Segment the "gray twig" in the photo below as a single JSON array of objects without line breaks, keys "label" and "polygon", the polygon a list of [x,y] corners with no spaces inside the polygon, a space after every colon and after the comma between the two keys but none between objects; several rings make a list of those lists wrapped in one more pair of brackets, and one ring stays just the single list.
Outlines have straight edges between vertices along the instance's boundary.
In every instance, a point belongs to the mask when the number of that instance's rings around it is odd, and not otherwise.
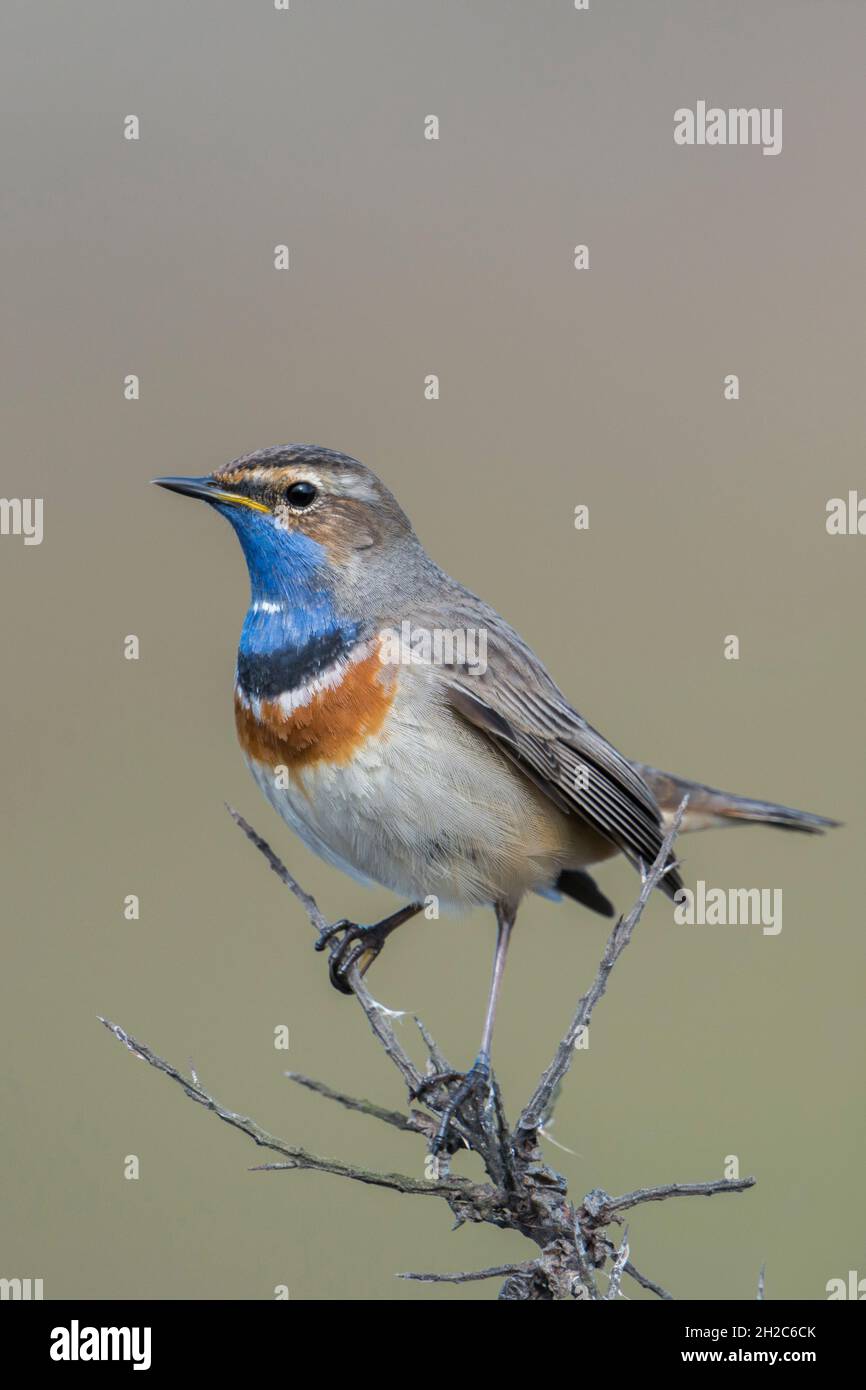
[{"label": "gray twig", "polygon": [[381,1173],[311,1153],[301,1147],[290,1145],[270,1134],[250,1118],[229,1110],[208,1093],[197,1080],[185,1076],[171,1064],[110,1020],[100,1017],[99,1021],[136,1056],[180,1085],[188,1097],[210,1110],[226,1123],[244,1133],[258,1145],[282,1156],[289,1161],[279,1164],[260,1165],[260,1170],[275,1168],[286,1169],[311,1169],[410,1194],[421,1195],[436,1195],[448,1198],[465,1197],[474,1187],[463,1178],[452,1177],[432,1182],[421,1181],[398,1173]]},{"label": "gray twig", "polygon": [[366,1114],[398,1129],[411,1132],[418,1132],[421,1127],[415,1116],[398,1111],[388,1109],[362,1098],[357,1098],[336,1090],[325,1083],[299,1073],[288,1071],[283,1074],[297,1084],[324,1097],[334,1101],[346,1108]]},{"label": "gray twig", "polygon": [[678,1196],[709,1196],[726,1192],[741,1192],[755,1185],[756,1177],[751,1176],[741,1179],[722,1179],[701,1183],[682,1184],[674,1183],[636,1190],[615,1198],[596,1193],[589,1195],[596,1198],[591,1215],[600,1224],[606,1224],[619,1213],[642,1203],[665,1200]]},{"label": "gray twig", "polygon": [[[369,992],[356,965],[350,973],[348,981],[375,1035],[390,1059],[398,1069],[411,1090],[417,1089],[423,1077],[398,1041],[385,1011]],[[314,929],[321,935],[329,925],[313,897],[304,890],[269,845],[233,807],[226,805],[229,813],[245,834],[265,858],[271,868],[301,903]],[[334,941],[331,950],[336,950],[338,942]]]},{"label": "gray twig", "polygon": [[610,1271],[608,1288],[605,1295],[605,1301],[613,1301],[621,1294],[621,1284],[623,1273],[628,1262],[629,1251],[628,1236],[628,1229],[627,1225],[624,1229],[620,1247],[617,1252]]},{"label": "gray twig", "polygon": [[637,900],[629,913],[618,920],[610,935],[595,978],[590,988],[581,998],[571,1022],[551,1062],[547,1067],[519,1119],[516,1130],[527,1133],[534,1131],[550,1120],[560,1086],[574,1059],[576,1040],[582,1029],[588,1026],[595,1005],[605,992],[612,969],[630,941],[651,894],[669,868],[670,853],[688,803],[688,796],[684,796],[655,861],[648,873],[643,873],[641,890]]},{"label": "gray twig", "polygon": [[397,1274],[398,1278],[428,1283],[463,1283],[503,1277],[530,1272],[536,1265],[535,1260],[519,1264],[501,1265],[475,1271],[466,1271],[447,1273],[423,1272],[404,1272]]},{"label": "gray twig", "polygon": [[624,1266],[625,1273],[628,1275],[644,1288],[653,1293],[662,1300],[669,1301],[673,1301],[673,1295],[661,1286],[645,1276],[629,1261]]},{"label": "gray twig", "polygon": [[321,934],[329,925],[313,897],[303,890],[267,842],[261,837],[239,812],[229,804],[225,803],[230,816],[264,857],[273,871],[285,886],[293,893],[303,906],[315,930]]}]

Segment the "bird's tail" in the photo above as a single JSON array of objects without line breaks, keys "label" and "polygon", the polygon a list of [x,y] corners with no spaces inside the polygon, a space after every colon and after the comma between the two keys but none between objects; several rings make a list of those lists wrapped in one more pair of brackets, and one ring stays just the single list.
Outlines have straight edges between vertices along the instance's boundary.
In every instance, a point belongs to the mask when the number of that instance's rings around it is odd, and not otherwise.
[{"label": "bird's tail", "polygon": [[819,834],[841,823],[834,820],[774,803],[743,797],[679,777],[634,761],[633,766],[653,793],[662,812],[665,824],[669,825],[685,795],[690,796],[681,829],[686,832],[745,823],[766,824],[807,833]]}]

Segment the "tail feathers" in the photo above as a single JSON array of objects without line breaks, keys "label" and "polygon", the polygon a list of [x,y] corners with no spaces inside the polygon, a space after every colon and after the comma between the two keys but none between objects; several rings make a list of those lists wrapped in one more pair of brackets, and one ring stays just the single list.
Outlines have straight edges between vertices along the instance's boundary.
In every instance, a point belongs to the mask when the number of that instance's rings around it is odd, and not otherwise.
[{"label": "tail feathers", "polygon": [[724,804],[718,812],[726,820],[757,824],[770,824],[780,828],[814,834],[822,834],[828,829],[838,827],[841,823],[835,820],[781,805],[732,795],[723,795]]},{"label": "tail feathers", "polygon": [[816,835],[840,825],[838,821],[778,804],[744,797],[681,778],[640,763],[632,763],[635,769],[647,784],[657,800],[666,824],[670,823],[684,796],[688,793],[689,801],[681,829],[686,832],[740,823],[765,824]]}]

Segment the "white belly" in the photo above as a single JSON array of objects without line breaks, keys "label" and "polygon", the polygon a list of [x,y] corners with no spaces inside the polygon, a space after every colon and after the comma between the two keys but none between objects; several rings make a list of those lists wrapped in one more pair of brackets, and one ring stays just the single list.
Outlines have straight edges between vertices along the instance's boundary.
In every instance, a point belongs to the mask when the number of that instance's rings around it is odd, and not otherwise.
[{"label": "white belly", "polygon": [[384,885],[410,902],[435,896],[443,908],[508,901],[516,904],[525,892],[551,887],[562,867],[575,864],[574,826],[483,737],[438,702],[434,689],[413,673],[404,681],[382,729],[342,765],[318,761],[294,770],[275,769],[248,756],[247,763],[269,802],[312,851],[360,881]]}]

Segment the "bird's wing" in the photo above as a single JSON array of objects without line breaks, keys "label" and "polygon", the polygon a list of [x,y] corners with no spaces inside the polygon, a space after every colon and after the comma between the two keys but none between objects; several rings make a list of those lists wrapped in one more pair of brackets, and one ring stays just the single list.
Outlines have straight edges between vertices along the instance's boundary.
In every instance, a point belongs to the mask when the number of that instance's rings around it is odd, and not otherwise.
[{"label": "bird's wing", "polygon": [[[665,835],[661,812],[654,796],[633,766],[567,702],[535,655],[500,617],[468,593],[462,604],[449,604],[450,626],[457,627],[455,608],[470,626],[487,634],[484,662],[454,662],[439,671],[450,706],[485,735],[565,813],[574,814],[619,848],[635,866],[650,866],[658,856]],[[671,897],[683,884],[672,866],[661,883]]]}]

